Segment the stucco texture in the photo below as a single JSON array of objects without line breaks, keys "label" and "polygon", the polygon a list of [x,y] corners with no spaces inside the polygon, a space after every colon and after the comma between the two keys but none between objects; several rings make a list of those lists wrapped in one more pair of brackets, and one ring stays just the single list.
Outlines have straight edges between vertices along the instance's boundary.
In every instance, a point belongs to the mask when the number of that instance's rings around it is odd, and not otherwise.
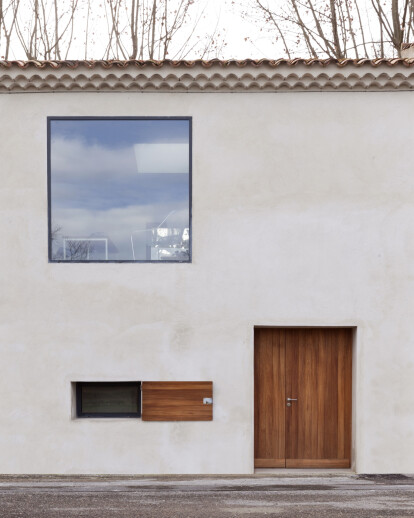
[{"label": "stucco texture", "polygon": [[[413,93],[401,92],[184,93],[71,92],[0,95],[0,225],[1,231],[0,276],[0,473],[69,473],[90,474],[251,473],[253,469],[253,326],[355,326],[353,426],[353,469],[367,473],[412,472],[414,464],[414,341],[413,322],[414,292],[414,256]],[[193,188],[192,193],[193,257],[192,264],[48,264],[47,219],[47,152],[46,116],[191,116],[193,120]],[[214,384],[214,418],[212,422],[144,422],[139,419],[73,419],[71,381],[86,381],[131,380],[211,380]]]}]

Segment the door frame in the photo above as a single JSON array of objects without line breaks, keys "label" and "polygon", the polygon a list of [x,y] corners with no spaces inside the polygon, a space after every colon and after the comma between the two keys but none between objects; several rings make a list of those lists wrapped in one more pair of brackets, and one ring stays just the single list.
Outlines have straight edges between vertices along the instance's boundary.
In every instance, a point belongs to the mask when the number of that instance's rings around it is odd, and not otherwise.
[{"label": "door frame", "polygon": [[[250,328],[249,332],[250,336],[250,343],[252,344],[251,355],[251,378],[250,380],[252,389],[251,394],[251,427],[252,431],[251,452],[251,472],[253,473],[258,469],[267,469],[265,468],[254,468],[254,461],[255,426],[254,419],[255,410],[254,389],[254,342],[255,330],[260,328],[279,329],[294,329],[347,328],[352,329],[352,401],[351,424],[351,466],[346,471],[358,473],[357,460],[357,388],[357,384],[359,369],[359,364],[360,348],[358,344],[360,339],[361,325],[354,323],[338,323],[334,325],[330,324],[308,325],[289,325],[277,323],[279,324],[253,324]],[[270,468],[278,470],[302,469],[304,468]]]}]

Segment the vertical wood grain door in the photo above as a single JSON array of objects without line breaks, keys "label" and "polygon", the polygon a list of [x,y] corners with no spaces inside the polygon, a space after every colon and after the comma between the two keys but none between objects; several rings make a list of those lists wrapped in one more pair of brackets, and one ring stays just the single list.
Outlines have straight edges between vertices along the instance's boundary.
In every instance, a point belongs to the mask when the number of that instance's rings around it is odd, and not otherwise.
[{"label": "vertical wood grain door", "polygon": [[352,330],[348,328],[285,328],[256,328],[255,333],[254,362],[255,368],[255,467],[318,468],[348,468],[351,462],[351,412],[352,390]]}]

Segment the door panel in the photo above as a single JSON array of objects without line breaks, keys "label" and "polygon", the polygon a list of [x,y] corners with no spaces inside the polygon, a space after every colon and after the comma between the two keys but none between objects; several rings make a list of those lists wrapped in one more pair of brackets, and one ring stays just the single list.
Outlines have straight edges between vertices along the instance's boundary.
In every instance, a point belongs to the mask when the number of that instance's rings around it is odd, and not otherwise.
[{"label": "door panel", "polygon": [[255,331],[255,416],[255,467],[285,467],[285,343],[285,336],[283,332],[275,334],[272,329],[263,328]]},{"label": "door panel", "polygon": [[351,385],[352,329],[301,329],[289,330],[290,337],[287,342],[286,353],[286,363],[288,367],[286,379],[286,397],[298,398],[286,409],[286,426],[287,430],[286,451],[287,466],[294,464],[297,467],[320,467],[327,459],[332,467],[350,467],[350,446],[351,432],[350,425]]},{"label": "door panel", "polygon": [[[286,459],[285,467],[350,467],[351,435],[352,363],[352,330],[348,328],[297,329],[264,328],[255,330],[255,466],[260,467],[271,467],[271,459],[279,459],[278,468],[282,464],[281,459]],[[288,403],[287,399],[292,397],[293,401]]]}]

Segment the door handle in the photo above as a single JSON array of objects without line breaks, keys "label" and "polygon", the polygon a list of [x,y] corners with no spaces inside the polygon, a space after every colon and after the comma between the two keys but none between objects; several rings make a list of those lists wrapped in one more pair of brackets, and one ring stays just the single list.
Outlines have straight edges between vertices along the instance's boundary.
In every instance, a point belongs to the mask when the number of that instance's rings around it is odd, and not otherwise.
[{"label": "door handle", "polygon": [[298,399],[296,398],[289,398],[288,396],[287,401],[298,401]]}]

